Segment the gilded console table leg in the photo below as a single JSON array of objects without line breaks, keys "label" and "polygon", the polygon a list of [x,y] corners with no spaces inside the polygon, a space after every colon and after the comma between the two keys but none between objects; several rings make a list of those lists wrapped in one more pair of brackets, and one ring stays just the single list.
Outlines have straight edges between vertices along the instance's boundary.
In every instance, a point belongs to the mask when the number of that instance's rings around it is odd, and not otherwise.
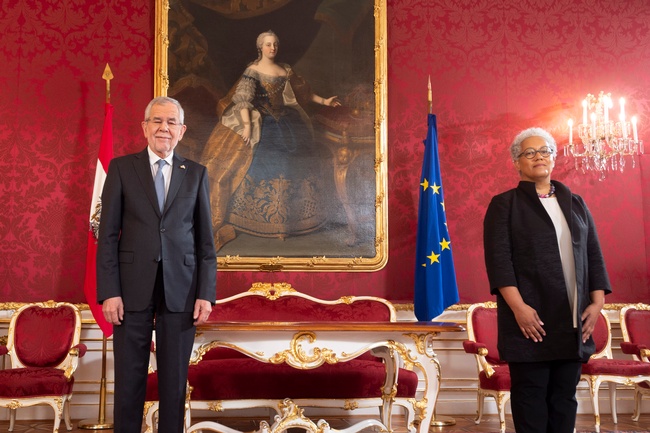
[{"label": "gilded console table leg", "polygon": [[413,333],[403,334],[414,341],[417,352],[401,349],[401,357],[411,369],[417,368],[423,373],[426,383],[426,387],[423,398],[419,401],[414,400],[413,404],[417,411],[417,420],[416,421],[418,433],[427,433],[430,427],[450,426],[456,423],[455,419],[449,417],[436,415],[436,405],[440,388],[441,370],[440,363],[433,348],[433,342],[438,333],[417,334]]},{"label": "gilded console table leg", "polygon": [[[436,400],[434,403],[434,411],[432,419],[429,426],[436,427],[452,426],[456,424],[456,420],[452,417],[441,415],[436,414],[437,402],[439,395],[441,380],[441,376],[440,376],[437,384],[438,388],[438,392],[436,394]],[[437,358],[435,358],[435,361],[438,366],[438,371],[441,372],[440,364]]]}]

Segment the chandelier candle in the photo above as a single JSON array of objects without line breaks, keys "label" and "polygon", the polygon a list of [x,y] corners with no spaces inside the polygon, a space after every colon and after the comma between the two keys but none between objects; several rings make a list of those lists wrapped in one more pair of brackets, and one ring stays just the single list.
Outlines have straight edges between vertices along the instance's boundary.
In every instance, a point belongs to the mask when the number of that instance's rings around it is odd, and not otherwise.
[{"label": "chandelier candle", "polygon": [[618,171],[623,172],[626,164],[626,157],[631,157],[631,165],[635,168],[637,156],[643,154],[643,142],[639,140],[637,120],[635,115],[627,122],[625,109],[626,101],[622,96],[619,100],[620,110],[617,121],[610,116],[610,111],[613,107],[611,94],[601,91],[598,96],[590,94],[582,101],[582,123],[577,125],[578,141],[573,140],[574,126],[573,119],[569,119],[568,123],[569,131],[569,141],[564,150],[564,155],[575,157],[575,169],[580,169],[585,173],[589,171],[598,172],[600,181],[604,179],[607,172]]}]

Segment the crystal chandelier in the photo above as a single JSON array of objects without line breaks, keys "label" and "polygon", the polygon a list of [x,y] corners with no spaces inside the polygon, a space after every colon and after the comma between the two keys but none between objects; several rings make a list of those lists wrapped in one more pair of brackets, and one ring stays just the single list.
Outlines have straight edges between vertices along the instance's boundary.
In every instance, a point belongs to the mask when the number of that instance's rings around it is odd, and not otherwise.
[{"label": "crystal chandelier", "polygon": [[626,164],[626,156],[631,158],[632,168],[636,165],[637,155],[643,154],[643,142],[639,140],[637,129],[637,119],[634,115],[628,122],[626,118],[624,97],[619,99],[620,110],[618,114],[618,120],[611,118],[613,106],[611,94],[601,91],[597,97],[589,93],[582,103],[583,111],[581,124],[577,125],[577,131],[579,142],[573,143],[573,119],[569,119],[569,143],[564,149],[564,155],[574,157],[576,169],[581,169],[583,173],[587,171],[593,171],[599,173],[599,180],[603,180],[608,171],[618,171],[623,172]]}]

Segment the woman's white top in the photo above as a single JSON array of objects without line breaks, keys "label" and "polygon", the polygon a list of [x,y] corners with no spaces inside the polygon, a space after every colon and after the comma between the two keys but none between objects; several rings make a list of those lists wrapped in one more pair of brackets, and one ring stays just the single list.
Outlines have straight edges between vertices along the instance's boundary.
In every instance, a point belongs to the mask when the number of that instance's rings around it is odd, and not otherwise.
[{"label": "woman's white top", "polygon": [[562,212],[556,197],[552,196],[547,198],[540,198],[540,200],[546,210],[552,221],[556,232],[565,282],[567,290],[567,294],[572,312],[573,322],[574,328],[577,328],[577,288],[575,266],[571,234],[568,224]]}]

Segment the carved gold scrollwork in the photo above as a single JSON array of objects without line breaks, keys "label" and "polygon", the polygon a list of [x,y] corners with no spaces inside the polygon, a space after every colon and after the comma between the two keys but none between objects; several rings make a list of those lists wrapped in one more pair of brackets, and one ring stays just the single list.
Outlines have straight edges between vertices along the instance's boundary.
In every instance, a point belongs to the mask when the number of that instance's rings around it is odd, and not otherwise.
[{"label": "carved gold scrollwork", "polygon": [[13,400],[4,406],[10,409],[16,409],[22,407],[21,403],[16,400]]},{"label": "carved gold scrollwork", "polygon": [[211,401],[208,405],[208,410],[216,412],[223,412],[224,410],[222,403],[222,401],[218,400],[220,401]]},{"label": "carved gold scrollwork", "polygon": [[[329,424],[322,419],[315,423],[310,419],[304,416],[303,409],[299,408],[291,399],[285,399],[278,404],[280,414],[275,416],[272,426],[266,421],[261,421],[258,429],[253,433],[284,433],[292,429],[300,429],[310,433],[333,433],[337,431],[331,429]],[[358,433],[363,430],[370,428],[381,433],[388,433],[389,431],[385,424],[375,419],[369,419],[357,423],[344,430],[349,433]],[[209,421],[202,421],[191,426],[187,429],[187,433],[195,433],[208,431],[221,432],[233,429],[224,430],[224,426],[217,422]]]},{"label": "carved gold scrollwork", "polygon": [[433,356],[432,343],[433,338],[439,335],[439,333],[434,333],[418,334],[412,333],[408,333],[404,335],[408,336],[416,343],[416,347],[419,353],[425,355],[429,356]]},{"label": "carved gold scrollwork", "polygon": [[299,407],[291,400],[286,399],[278,404],[278,406],[282,415],[276,415],[274,423],[271,430],[272,432],[286,431],[291,427],[301,427],[308,431],[319,433],[324,431],[312,421],[304,416],[304,410]]},{"label": "carved gold scrollwork", "polygon": [[255,282],[252,286],[248,291],[254,293],[258,293],[264,295],[267,299],[271,300],[275,300],[284,295],[288,293],[296,293],[297,291],[288,283],[267,283]]},{"label": "carved gold scrollwork", "polygon": [[631,378],[625,378],[624,383],[625,386],[633,387],[638,383]]},{"label": "carved gold scrollwork", "polygon": [[415,420],[422,421],[426,417],[427,413],[426,409],[428,404],[428,399],[425,397],[420,400],[413,398],[409,398],[408,400],[411,404],[414,410],[415,414]]},{"label": "carved gold scrollwork", "polygon": [[[271,425],[266,421],[261,421],[259,430],[254,433],[282,433],[296,428],[304,430],[311,433],[332,433],[338,431],[331,429],[330,425],[324,420],[320,420],[316,423],[303,415],[303,409],[299,408],[291,399],[285,399],[277,405],[280,410],[280,415],[275,415],[273,424]],[[346,432],[352,433],[359,432],[367,428],[373,428],[374,431],[384,432],[388,432],[386,426],[377,420],[367,420],[355,424],[345,429]],[[213,430],[205,422],[190,428],[189,433],[192,433],[199,428]]]},{"label": "carved gold scrollwork", "polygon": [[290,349],[277,353],[269,358],[269,362],[275,364],[286,363],[292,366],[302,368],[312,368],[317,367],[326,362],[330,364],[336,364],[338,361],[336,354],[333,350],[326,348],[313,347],[311,350],[312,355],[310,356],[307,350],[303,349],[303,343],[312,344],[316,341],[316,333],[309,331],[303,331],[295,334],[292,339],[290,345]]},{"label": "carved gold scrollwork", "polygon": [[650,358],[650,349],[640,349],[640,354],[641,358]]},{"label": "carved gold scrollwork", "polygon": [[34,305],[40,306],[44,308],[54,308],[58,306],[58,303],[53,300],[49,300],[43,302],[37,303]]},{"label": "carved gold scrollwork", "polygon": [[588,380],[590,387],[592,390],[595,389],[595,384],[597,379],[596,376],[588,376]]},{"label": "carved gold scrollwork", "polygon": [[348,305],[352,303],[354,298],[353,296],[344,296],[340,298],[340,301],[345,304],[349,304]]},{"label": "carved gold scrollwork", "polygon": [[382,396],[382,400],[388,402],[393,402],[397,393],[397,384],[394,384],[390,394],[383,394]]},{"label": "carved gold scrollwork", "polygon": [[404,364],[404,367],[410,370],[412,370],[415,364],[416,358],[412,356],[410,351],[404,344],[399,344],[392,340],[388,341],[388,347],[393,350],[394,350],[398,353]]},{"label": "carved gold scrollwork", "polygon": [[[505,403],[506,396],[504,393],[498,392],[496,398],[497,408],[501,408],[503,407]],[[501,421],[500,422],[500,431],[505,432],[506,429],[505,420]]]},{"label": "carved gold scrollwork", "polygon": [[1,303],[0,304],[0,310],[16,310],[25,305],[25,303],[21,302],[3,302]]},{"label": "carved gold scrollwork", "polygon": [[[144,409],[143,413],[146,418],[148,414],[155,402],[151,401],[146,401],[144,405]],[[148,422],[144,424],[146,424],[146,428],[144,432],[145,433],[153,433],[153,427],[151,424],[150,426]]]}]

